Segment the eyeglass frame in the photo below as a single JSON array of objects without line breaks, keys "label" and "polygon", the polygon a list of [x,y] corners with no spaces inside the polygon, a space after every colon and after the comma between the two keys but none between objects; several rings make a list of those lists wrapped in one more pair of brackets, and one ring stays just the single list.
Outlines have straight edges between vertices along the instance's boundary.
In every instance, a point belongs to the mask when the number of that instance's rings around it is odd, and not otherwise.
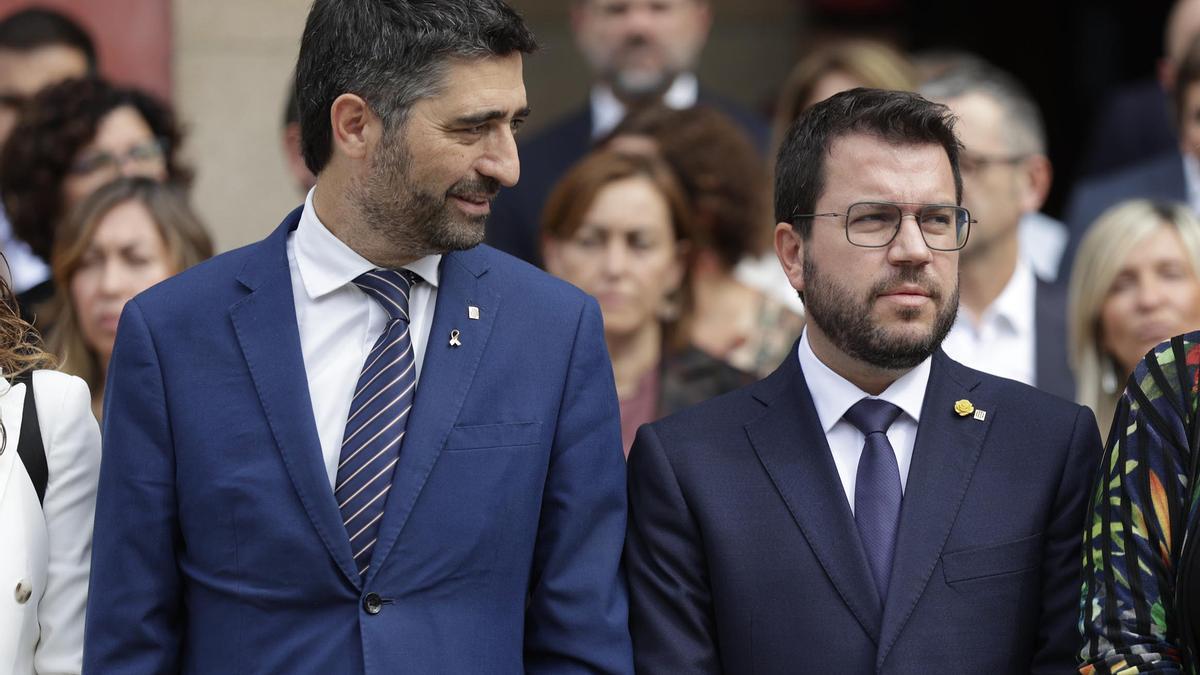
[{"label": "eyeglass frame", "polygon": [[[108,151],[101,151],[96,153],[90,158],[93,162],[98,159],[107,158],[107,160],[89,168],[80,168],[82,160],[71,163],[67,170],[68,174],[78,176],[87,176],[92,175],[105,168],[115,168],[119,173],[127,162],[147,161],[153,159],[162,160],[165,166],[170,146],[169,141],[163,137],[154,137],[153,139],[131,146],[126,152],[119,155]],[[158,148],[158,156],[149,156],[137,157],[132,151],[150,147]]]},{"label": "eyeglass frame", "polygon": [[[959,251],[964,248],[969,238],[971,226],[979,222],[971,218],[969,210],[963,206],[951,204],[897,202],[874,200],[850,203],[846,208],[846,213],[829,212],[825,213],[797,214],[792,215],[791,223],[795,226],[795,221],[804,218],[831,217],[843,217],[843,231],[848,243],[854,246],[864,248],[885,248],[893,243],[901,228],[905,215],[914,215],[923,242],[930,251],[949,252]],[[962,211],[966,216],[964,221],[967,231],[958,247],[948,249],[931,246],[925,236],[925,232],[920,226],[919,212],[906,214],[902,206],[933,207],[951,208]],[[887,241],[881,244],[871,245],[857,243],[850,239],[849,230],[849,213],[854,207],[861,205],[889,205],[897,207],[900,211],[900,217],[895,224],[892,235]]]},{"label": "eyeglass frame", "polygon": [[982,153],[976,153],[960,150],[959,157],[960,170],[971,173],[985,170],[990,167],[999,165],[1008,166],[1015,166],[1030,158],[1033,153],[1024,153],[1009,155],[1005,155]]}]

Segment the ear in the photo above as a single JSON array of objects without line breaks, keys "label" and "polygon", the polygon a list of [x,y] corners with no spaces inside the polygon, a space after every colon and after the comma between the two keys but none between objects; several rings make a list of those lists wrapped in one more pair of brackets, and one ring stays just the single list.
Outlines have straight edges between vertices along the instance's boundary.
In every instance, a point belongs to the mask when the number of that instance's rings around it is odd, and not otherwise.
[{"label": "ear", "polygon": [[1176,65],[1168,58],[1164,56],[1157,61],[1157,73],[1159,82],[1164,91],[1169,95],[1173,92],[1176,78]]},{"label": "ear", "polygon": [[803,265],[804,247],[805,243],[802,236],[790,223],[782,222],[776,224],[774,234],[774,243],[777,256],[793,288],[800,292],[804,292]]},{"label": "ear", "polygon": [[334,100],[330,109],[330,119],[332,135],[332,145],[335,152],[353,159],[365,159],[378,138],[381,122],[361,96],[345,92]]},{"label": "ear", "polygon": [[1039,154],[1034,154],[1024,160],[1020,179],[1022,182],[1020,200],[1023,213],[1031,213],[1039,211],[1047,198],[1051,187],[1053,175],[1052,165],[1046,156]]},{"label": "ear", "polygon": [[588,15],[591,10],[587,5],[589,0],[570,0],[569,18],[572,31],[577,43],[582,43],[584,33],[586,29],[586,24],[589,19]]},{"label": "ear", "polygon": [[706,42],[713,22],[713,11],[712,6],[708,0],[693,0],[698,4],[697,13],[697,21],[700,25],[701,30],[702,42]]}]

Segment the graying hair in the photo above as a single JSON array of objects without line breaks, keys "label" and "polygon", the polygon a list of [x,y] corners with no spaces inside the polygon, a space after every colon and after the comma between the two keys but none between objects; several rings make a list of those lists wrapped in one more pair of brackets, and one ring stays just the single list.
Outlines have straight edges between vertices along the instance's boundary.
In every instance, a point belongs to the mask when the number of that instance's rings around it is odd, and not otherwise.
[{"label": "graying hair", "polygon": [[1044,123],[1040,110],[1024,86],[1013,76],[978,58],[964,59],[920,86],[920,93],[928,98],[942,101],[974,93],[985,95],[1000,107],[1003,117],[1007,122],[1005,132],[1014,152],[1046,154],[1046,136]]}]

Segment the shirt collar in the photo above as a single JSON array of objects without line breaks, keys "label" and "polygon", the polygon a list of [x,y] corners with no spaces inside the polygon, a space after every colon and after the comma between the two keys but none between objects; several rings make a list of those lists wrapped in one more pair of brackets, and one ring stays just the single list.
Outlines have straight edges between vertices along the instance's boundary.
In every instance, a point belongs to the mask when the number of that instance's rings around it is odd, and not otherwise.
[{"label": "shirt collar", "polygon": [[[377,267],[331,233],[318,218],[313,205],[314,188],[308,193],[294,238],[294,246],[296,265],[306,292],[311,300],[315,300],[335,291],[350,283],[360,275]],[[434,253],[402,266],[419,275],[423,281],[436,288],[439,282],[439,267],[442,256]]]},{"label": "shirt collar", "polygon": [[[592,115],[592,139],[599,139],[614,130],[625,116],[626,108],[613,92],[610,86],[598,82],[592,89],[590,99]],[[678,110],[690,108],[697,103],[699,91],[698,80],[692,72],[678,74],[662,98],[662,103],[670,108]]]},{"label": "shirt collar", "polygon": [[1036,275],[1028,262],[1019,256],[1008,283],[979,320],[980,325],[989,322],[1000,322],[1016,335],[1027,335],[1032,332],[1034,321],[1034,301],[1036,294]]},{"label": "shirt collar", "polygon": [[864,398],[878,398],[894,404],[913,420],[919,422],[924,397],[931,369],[931,357],[926,359],[896,380],[877,397],[872,396],[830,369],[812,352],[806,328],[802,334],[798,349],[798,358],[810,393],[820,392],[811,396],[826,435],[839,422],[850,407]]}]

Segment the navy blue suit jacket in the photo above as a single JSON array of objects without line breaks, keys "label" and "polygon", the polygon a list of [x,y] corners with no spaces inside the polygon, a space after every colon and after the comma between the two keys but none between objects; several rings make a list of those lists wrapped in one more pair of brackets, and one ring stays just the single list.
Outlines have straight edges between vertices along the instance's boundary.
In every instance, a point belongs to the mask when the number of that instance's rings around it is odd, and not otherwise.
[{"label": "navy blue suit jacket", "polygon": [[1067,340],[1068,307],[1066,285],[1038,279],[1036,283],[1034,328],[1035,332],[1035,384],[1037,388],[1069,400],[1075,400],[1074,376],[1070,368]]},{"label": "navy blue suit jacket", "polygon": [[[436,308],[417,392],[368,576],[360,581],[322,458],[296,324],[285,241],[299,219],[299,208],[266,240],[215,258],[139,295],[125,307],[110,368],[84,670],[93,673],[416,673],[631,672],[626,593],[619,565],[625,525],[625,477],[616,398],[597,305],[580,291],[485,246],[444,255]],[[382,597],[381,612],[367,612],[369,593]],[[447,334],[461,330],[461,347],[450,347]],[[467,305],[480,307],[480,319],[468,320]]]},{"label": "navy blue suit jacket", "polygon": [[[536,265],[541,265],[540,240],[541,215],[546,199],[560,178],[593,147],[591,106],[585,105],[532,137],[520,147],[521,173],[517,186],[500,192],[494,203],[487,227],[487,244]],[[732,118],[764,153],[769,141],[769,129],[765,122],[752,113],[728,101],[701,93],[699,103],[713,106]]]},{"label": "navy blue suit jacket", "polygon": [[[938,352],[934,357],[904,496],[889,594],[884,603],[878,597],[846,497],[797,358],[792,353],[775,373],[750,386],[641,428],[630,455],[630,520],[625,551],[636,668],[646,673],[1064,673],[1072,670],[1080,640],[1078,634],[1080,546],[1088,486],[1102,448],[1095,419],[1089,410],[1027,386],[968,369]],[[983,420],[953,412],[960,398],[986,413]]]},{"label": "navy blue suit jacket", "polygon": [[1074,189],[1066,211],[1066,221],[1069,232],[1068,244],[1064,252],[1058,280],[1064,283],[1068,282],[1076,253],[1083,237],[1092,224],[1104,211],[1122,201],[1135,198],[1143,198],[1181,202],[1187,202],[1187,190],[1182,157],[1177,149],[1111,174],[1085,180]]}]

